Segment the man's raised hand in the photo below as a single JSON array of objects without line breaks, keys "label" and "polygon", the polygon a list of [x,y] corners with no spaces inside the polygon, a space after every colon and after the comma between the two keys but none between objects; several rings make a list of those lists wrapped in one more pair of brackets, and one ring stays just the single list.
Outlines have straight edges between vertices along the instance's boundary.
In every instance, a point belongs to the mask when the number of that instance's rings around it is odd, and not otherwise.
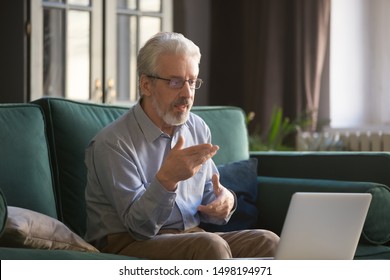
[{"label": "man's raised hand", "polygon": [[178,182],[190,178],[196,174],[204,163],[215,155],[220,147],[210,144],[203,144],[192,146],[187,148],[183,148],[185,139],[181,136],[179,136],[177,143],[172,149],[163,163],[156,176],[160,183],[169,191],[175,191]]}]

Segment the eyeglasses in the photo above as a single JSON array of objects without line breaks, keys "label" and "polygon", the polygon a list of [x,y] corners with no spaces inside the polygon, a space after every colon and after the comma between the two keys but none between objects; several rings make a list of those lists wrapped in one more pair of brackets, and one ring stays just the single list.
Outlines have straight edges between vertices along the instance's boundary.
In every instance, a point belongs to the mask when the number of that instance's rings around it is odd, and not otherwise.
[{"label": "eyeglasses", "polygon": [[191,89],[199,89],[201,86],[203,82],[201,78],[191,79],[185,80],[181,78],[173,78],[169,79],[160,77],[159,76],[147,75],[147,77],[167,81],[169,82],[169,87],[175,89],[181,89],[184,85],[185,82],[189,82],[188,83]]}]

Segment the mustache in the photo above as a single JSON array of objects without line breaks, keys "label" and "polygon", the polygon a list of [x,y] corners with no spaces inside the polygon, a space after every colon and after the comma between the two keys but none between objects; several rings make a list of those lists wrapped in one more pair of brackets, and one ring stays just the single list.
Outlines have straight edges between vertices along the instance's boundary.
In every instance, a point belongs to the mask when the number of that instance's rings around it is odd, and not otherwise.
[{"label": "mustache", "polygon": [[175,106],[179,105],[177,106],[188,106],[192,105],[192,103],[191,99],[183,97],[180,98],[176,101],[175,101],[173,105]]}]

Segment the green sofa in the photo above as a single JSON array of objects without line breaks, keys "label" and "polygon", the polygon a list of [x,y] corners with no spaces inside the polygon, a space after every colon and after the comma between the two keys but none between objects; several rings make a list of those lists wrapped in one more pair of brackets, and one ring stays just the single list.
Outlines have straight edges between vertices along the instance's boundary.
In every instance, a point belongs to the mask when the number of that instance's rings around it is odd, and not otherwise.
[{"label": "green sofa", "polygon": [[[84,151],[91,138],[102,128],[127,111],[126,107],[79,102],[56,98],[43,98],[27,104],[0,104],[0,232],[0,259],[135,259],[131,257],[100,253],[81,238],[86,230],[84,192],[86,181],[86,168],[84,164]],[[219,145],[220,149],[214,160],[219,167],[256,158],[255,183],[244,190],[234,189],[240,197],[242,192],[245,197],[241,204],[252,203],[255,210],[251,210],[253,215],[235,215],[235,223],[242,227],[257,227],[270,229],[280,234],[291,196],[295,191],[338,192],[369,192],[373,194],[373,199],[355,257],[357,259],[390,259],[390,190],[390,155],[386,153],[343,153],[249,152],[244,112],[236,107],[220,106],[194,107],[193,112],[201,116],[211,128],[213,143]],[[247,217],[253,220],[250,224],[246,221]],[[230,172],[230,177],[235,177],[234,172]]]}]

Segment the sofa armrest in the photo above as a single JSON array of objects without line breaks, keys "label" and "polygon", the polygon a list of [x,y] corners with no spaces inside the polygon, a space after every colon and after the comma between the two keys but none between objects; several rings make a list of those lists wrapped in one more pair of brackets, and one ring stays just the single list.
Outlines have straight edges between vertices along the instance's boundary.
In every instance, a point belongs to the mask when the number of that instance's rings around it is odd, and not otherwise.
[{"label": "sofa armrest", "polygon": [[0,189],[0,238],[5,228],[5,227],[7,219],[8,214],[7,203],[4,195],[3,194],[1,187]]},{"label": "sofa armrest", "polygon": [[280,235],[292,195],[296,192],[353,192],[360,193],[369,192],[373,196],[372,200],[363,230],[362,236],[364,241],[375,244],[384,244],[390,241],[390,190],[386,185],[370,182],[360,182],[332,180],[287,178],[259,176],[258,179],[258,197],[257,201],[258,215],[258,227],[268,229]]}]

